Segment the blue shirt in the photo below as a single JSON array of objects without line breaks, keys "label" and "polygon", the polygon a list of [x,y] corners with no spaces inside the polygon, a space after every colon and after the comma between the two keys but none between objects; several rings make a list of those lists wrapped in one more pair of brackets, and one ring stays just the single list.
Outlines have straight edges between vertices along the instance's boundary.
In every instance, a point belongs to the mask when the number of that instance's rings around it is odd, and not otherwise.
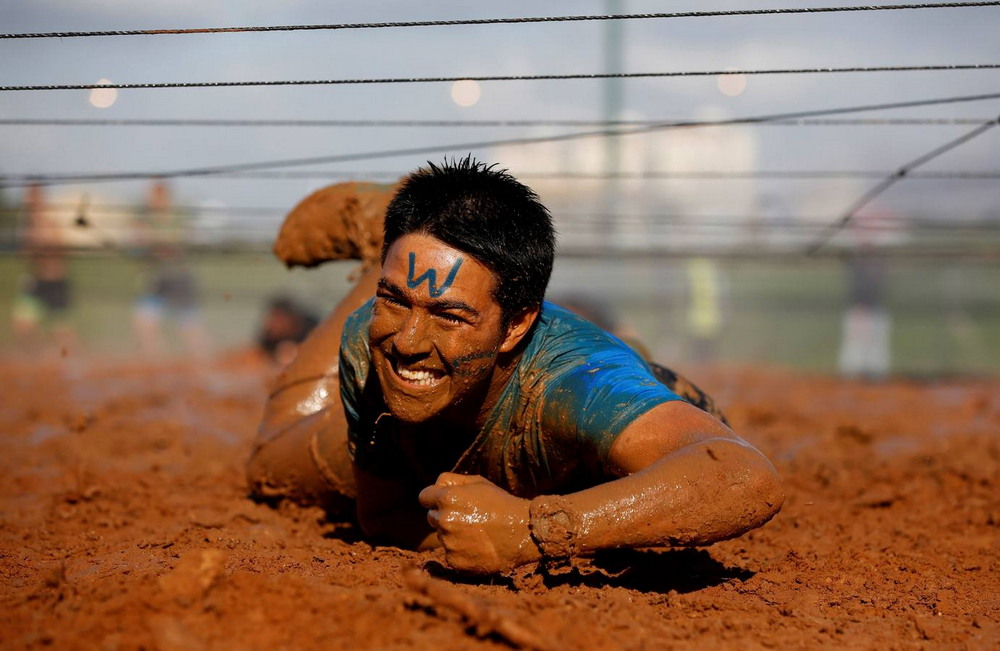
[{"label": "blue shirt", "polygon": [[523,353],[511,377],[478,433],[457,433],[453,438],[465,448],[454,451],[446,467],[427,456],[420,431],[406,431],[388,415],[371,361],[367,339],[373,306],[371,301],[349,316],[343,334],[340,363],[341,393],[349,428],[349,443],[353,461],[366,472],[423,486],[434,482],[437,473],[445,470],[483,476],[516,496],[529,497],[544,493],[569,493],[613,479],[607,458],[612,444],[630,423],[659,404],[681,398],[654,377],[649,364],[623,342],[582,318],[552,303],[545,302]]}]

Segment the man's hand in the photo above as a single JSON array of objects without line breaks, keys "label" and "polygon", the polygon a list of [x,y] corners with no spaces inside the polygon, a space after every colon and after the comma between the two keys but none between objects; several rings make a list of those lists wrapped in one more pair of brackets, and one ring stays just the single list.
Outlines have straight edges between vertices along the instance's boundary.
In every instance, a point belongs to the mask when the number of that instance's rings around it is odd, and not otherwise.
[{"label": "man's hand", "polygon": [[500,573],[539,559],[540,555],[529,534],[529,501],[513,496],[481,476],[473,476],[450,473],[444,473],[439,476],[437,483],[424,489],[419,496],[420,504],[428,509],[428,521],[436,531],[445,550],[447,563],[455,569],[481,574]]}]

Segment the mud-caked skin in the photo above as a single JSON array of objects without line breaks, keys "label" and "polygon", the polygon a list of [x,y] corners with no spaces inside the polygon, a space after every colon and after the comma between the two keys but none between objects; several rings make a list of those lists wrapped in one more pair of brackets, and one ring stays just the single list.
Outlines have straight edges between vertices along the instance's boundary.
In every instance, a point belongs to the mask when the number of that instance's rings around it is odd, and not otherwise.
[{"label": "mud-caked skin", "polygon": [[289,267],[299,266],[313,267],[328,261],[343,259],[359,259],[369,266],[377,263],[381,250],[383,223],[386,208],[396,188],[393,184],[345,182],[323,188],[307,196],[287,215],[275,243],[274,254]]},{"label": "mud-caked skin", "polygon": [[[269,402],[248,473],[254,493],[331,504],[335,496],[356,495],[357,518],[370,538],[421,549],[441,545],[451,567],[475,573],[503,573],[526,563],[618,547],[706,544],[739,535],[768,521],[783,501],[780,481],[766,458],[731,432],[708,397],[663,367],[653,367],[612,336],[542,300],[552,263],[553,239],[550,218],[533,193],[510,176],[468,160],[420,170],[405,181],[387,211],[381,269],[373,269],[303,345],[298,358],[287,368]],[[359,307],[345,331],[344,320]]]},{"label": "mud-caked skin", "polygon": [[[341,391],[349,426],[349,437],[354,463],[370,473],[424,487],[444,471],[483,476],[510,493],[523,497],[592,486],[614,478],[607,468],[608,451],[624,427],[638,416],[664,402],[683,399],[652,373],[649,365],[620,340],[557,305],[545,302],[515,370],[471,442],[459,438],[459,446],[433,448],[433,430],[448,426],[436,418],[402,420],[393,415],[402,411],[386,406],[383,380],[371,378],[379,354],[369,347],[369,333],[377,318],[378,298],[348,317],[341,349]],[[674,376],[675,384],[684,385]]]}]

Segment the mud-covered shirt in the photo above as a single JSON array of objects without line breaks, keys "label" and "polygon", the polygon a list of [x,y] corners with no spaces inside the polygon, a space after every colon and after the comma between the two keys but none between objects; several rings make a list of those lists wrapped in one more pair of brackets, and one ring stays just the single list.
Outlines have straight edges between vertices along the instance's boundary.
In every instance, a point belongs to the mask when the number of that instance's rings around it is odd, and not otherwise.
[{"label": "mud-covered shirt", "polygon": [[[350,453],[359,468],[372,474],[422,487],[434,483],[437,474],[446,471],[481,475],[515,495],[529,497],[544,493],[567,493],[601,483],[613,477],[608,466],[608,452],[619,435],[635,419],[661,403],[683,399],[654,377],[649,364],[623,342],[565,309],[546,301],[517,366],[479,433],[441,433],[439,424],[404,428],[388,414],[371,360],[368,339],[373,304],[371,300],[348,318],[342,340],[340,364],[341,394],[348,422]],[[443,447],[426,444],[451,438],[464,448],[442,453]]]}]

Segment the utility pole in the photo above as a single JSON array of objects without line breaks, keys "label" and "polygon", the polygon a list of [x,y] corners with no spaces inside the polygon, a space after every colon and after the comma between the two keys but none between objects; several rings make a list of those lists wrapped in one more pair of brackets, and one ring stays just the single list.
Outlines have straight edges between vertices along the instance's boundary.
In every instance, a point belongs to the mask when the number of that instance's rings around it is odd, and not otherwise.
[{"label": "utility pole", "polygon": [[[604,137],[604,157],[603,164],[606,177],[602,204],[604,209],[601,221],[600,234],[606,246],[612,248],[618,244],[620,236],[617,220],[621,202],[621,183],[619,178],[622,168],[622,157],[621,138],[617,136]],[[609,74],[623,73],[624,64],[623,39],[624,20],[607,20],[605,24],[604,47],[604,71]],[[623,78],[606,78],[603,89],[603,119],[607,122],[621,120],[623,104]],[[620,15],[624,13],[624,0],[606,0],[606,15]]]}]

